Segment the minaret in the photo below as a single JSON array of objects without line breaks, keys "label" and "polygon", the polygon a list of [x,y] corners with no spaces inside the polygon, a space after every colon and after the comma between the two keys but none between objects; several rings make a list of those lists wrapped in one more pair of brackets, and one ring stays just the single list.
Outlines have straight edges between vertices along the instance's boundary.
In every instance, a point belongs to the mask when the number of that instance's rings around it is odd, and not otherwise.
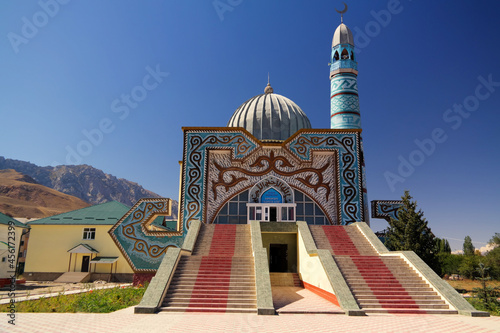
[{"label": "minaret", "polygon": [[[354,49],[354,44],[353,35],[349,28],[343,22],[343,15],[347,10],[347,5],[344,3],[345,8],[341,11],[337,11],[341,16],[341,23],[337,28],[333,37],[330,64],[331,96],[331,129],[361,129],[361,123],[357,82],[357,64]],[[361,185],[363,193],[363,199],[364,221],[369,225],[368,203],[364,157],[361,137],[360,139],[361,151],[360,162],[362,174]]]},{"label": "minaret", "polygon": [[[331,96],[331,129],[361,129],[361,124],[357,84],[357,64],[354,52],[354,44],[352,32],[343,22],[343,17],[342,22],[337,28],[333,37],[330,64]],[[342,14],[347,10],[347,6],[343,11],[337,11]]]}]

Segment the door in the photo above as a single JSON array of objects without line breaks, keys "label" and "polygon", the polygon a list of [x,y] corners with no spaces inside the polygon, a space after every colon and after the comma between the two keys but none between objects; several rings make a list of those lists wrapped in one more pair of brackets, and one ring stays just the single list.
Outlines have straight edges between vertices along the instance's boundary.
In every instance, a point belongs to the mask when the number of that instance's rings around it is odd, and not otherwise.
[{"label": "door", "polygon": [[277,220],[277,208],[275,207],[270,207],[269,215],[270,215],[269,221],[274,222],[278,221]]},{"label": "door", "polygon": [[82,260],[81,272],[89,272],[89,268],[90,256],[84,256],[83,255]]},{"label": "door", "polygon": [[270,244],[270,269],[269,267],[270,272],[288,272],[288,255],[287,250],[288,244]]},{"label": "door", "polygon": [[262,208],[264,208],[264,219],[262,220],[266,221],[269,221],[269,207],[267,206]]}]

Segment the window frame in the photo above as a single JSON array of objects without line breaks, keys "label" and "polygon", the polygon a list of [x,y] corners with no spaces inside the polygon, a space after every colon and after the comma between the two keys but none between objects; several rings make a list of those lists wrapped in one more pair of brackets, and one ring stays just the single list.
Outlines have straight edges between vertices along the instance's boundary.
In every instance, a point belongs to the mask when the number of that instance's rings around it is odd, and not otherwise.
[{"label": "window frame", "polygon": [[96,228],[92,228],[88,227],[86,228],[84,228],[82,238],[84,240],[95,240]]}]

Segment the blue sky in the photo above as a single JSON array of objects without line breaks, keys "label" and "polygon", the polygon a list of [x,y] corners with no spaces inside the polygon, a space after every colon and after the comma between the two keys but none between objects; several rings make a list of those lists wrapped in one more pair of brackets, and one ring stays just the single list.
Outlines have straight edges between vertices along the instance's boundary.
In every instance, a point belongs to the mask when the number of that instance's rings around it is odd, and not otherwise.
[{"label": "blue sky", "polygon": [[[334,9],[343,7],[342,1],[264,1],[248,0],[110,1],[43,0],[39,1],[1,1],[0,6],[0,64],[1,113],[0,155],[41,165],[70,164],[88,164],[121,178],[134,181],[161,195],[178,199],[179,162],[182,158],[182,126],[225,126],[235,109],[247,99],[263,92],[269,71],[274,91],[295,101],[307,114],[314,128],[329,128],[329,61],[332,36],[341,19]],[[465,235],[470,235],[476,248],[483,246],[500,227],[497,208],[500,201],[499,153],[500,81],[498,18],[500,3],[496,1],[402,1],[351,1],[343,21],[353,30],[358,49],[358,77],[369,200],[400,198],[406,188],[415,197],[436,236],[448,238],[453,249],[460,249]],[[372,228],[379,231],[387,226],[385,220],[372,220]]]}]

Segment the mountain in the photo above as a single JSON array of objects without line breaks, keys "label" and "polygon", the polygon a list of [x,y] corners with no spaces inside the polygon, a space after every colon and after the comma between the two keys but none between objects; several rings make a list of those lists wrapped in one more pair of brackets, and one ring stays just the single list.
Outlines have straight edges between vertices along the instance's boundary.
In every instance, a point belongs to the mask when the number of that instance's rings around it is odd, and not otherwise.
[{"label": "mountain", "polygon": [[15,217],[38,218],[46,217],[65,212],[90,206],[89,204],[79,198],[59,192],[55,190],[39,184],[32,178],[17,172],[11,169],[0,170],[0,211],[4,213]]},{"label": "mountain", "polygon": [[[62,165],[53,167],[49,166],[41,167],[29,162],[4,158],[0,155],[0,169],[12,169],[33,179],[39,184],[56,190],[65,194],[71,195],[81,199],[91,204],[97,204],[115,200],[127,205],[132,206],[141,198],[157,198],[162,196],[147,190],[138,184],[106,173],[89,165]],[[173,199],[172,208],[173,214],[172,218],[176,218],[178,205]]]}]

